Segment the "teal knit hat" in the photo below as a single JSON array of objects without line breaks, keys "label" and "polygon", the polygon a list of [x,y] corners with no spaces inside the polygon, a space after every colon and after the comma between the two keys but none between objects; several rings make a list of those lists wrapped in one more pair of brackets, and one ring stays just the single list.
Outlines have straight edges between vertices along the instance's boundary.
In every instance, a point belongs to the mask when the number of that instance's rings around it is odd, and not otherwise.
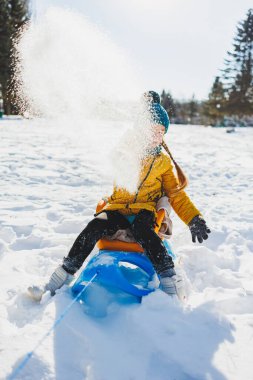
[{"label": "teal knit hat", "polygon": [[158,103],[151,103],[149,107],[149,111],[151,116],[151,122],[157,124],[163,125],[165,128],[165,133],[167,133],[170,122],[168,115],[165,109]]},{"label": "teal knit hat", "polygon": [[170,122],[168,115],[166,111],[162,106],[160,103],[160,97],[158,93],[154,91],[149,91],[143,94],[143,96],[146,101],[148,105],[148,110],[150,113],[150,120],[152,123],[159,124],[163,125],[165,128],[165,133],[167,133]]}]

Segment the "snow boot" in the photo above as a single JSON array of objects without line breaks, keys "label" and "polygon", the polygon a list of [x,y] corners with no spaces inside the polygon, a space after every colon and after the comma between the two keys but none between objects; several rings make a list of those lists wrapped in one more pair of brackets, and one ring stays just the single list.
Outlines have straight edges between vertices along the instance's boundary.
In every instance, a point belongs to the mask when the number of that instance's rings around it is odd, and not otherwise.
[{"label": "snow boot", "polygon": [[59,266],[53,273],[50,278],[49,282],[42,288],[41,288],[37,286],[33,286],[28,288],[28,292],[31,298],[32,298],[36,301],[40,301],[43,295],[46,291],[50,291],[51,295],[51,296],[55,295],[56,290],[61,288],[64,285],[69,285],[74,278],[74,275],[72,275],[65,271],[65,269],[61,266]]},{"label": "snow boot", "polygon": [[182,276],[176,274],[174,268],[171,268],[161,273],[160,274],[160,289],[167,294],[172,297],[178,297],[179,301],[184,301],[186,298],[186,296],[184,288],[184,282]]}]

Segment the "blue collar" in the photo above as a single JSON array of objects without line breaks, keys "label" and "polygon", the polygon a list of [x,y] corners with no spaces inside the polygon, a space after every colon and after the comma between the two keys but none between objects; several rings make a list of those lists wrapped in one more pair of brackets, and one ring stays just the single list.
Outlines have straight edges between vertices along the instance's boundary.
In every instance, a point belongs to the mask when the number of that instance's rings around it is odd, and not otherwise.
[{"label": "blue collar", "polygon": [[150,155],[155,156],[160,154],[162,150],[162,145],[159,145],[154,148],[148,149],[147,148],[146,155]]}]

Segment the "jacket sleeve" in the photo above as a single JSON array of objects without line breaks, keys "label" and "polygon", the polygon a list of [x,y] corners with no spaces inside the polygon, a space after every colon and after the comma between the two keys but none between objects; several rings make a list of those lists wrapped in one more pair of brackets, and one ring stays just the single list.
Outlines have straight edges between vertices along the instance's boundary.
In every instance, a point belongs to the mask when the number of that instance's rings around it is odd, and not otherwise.
[{"label": "jacket sleeve", "polygon": [[194,216],[202,214],[195,206],[188,196],[184,190],[180,191],[177,195],[170,197],[170,191],[178,186],[178,180],[173,172],[173,167],[169,158],[170,157],[165,158],[169,160],[166,163],[166,172],[162,176],[163,189],[170,201],[171,206],[184,223],[188,224],[192,220]]}]

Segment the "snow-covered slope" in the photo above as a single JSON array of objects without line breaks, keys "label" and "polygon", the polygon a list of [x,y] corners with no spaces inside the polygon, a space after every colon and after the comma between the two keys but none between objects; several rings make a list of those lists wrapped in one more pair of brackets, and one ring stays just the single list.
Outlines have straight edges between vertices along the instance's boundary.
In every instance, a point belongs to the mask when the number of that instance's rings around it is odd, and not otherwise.
[{"label": "snow-covered slope", "polygon": [[[77,302],[51,335],[46,338],[16,378],[22,379],[97,380],[169,380],[210,379],[249,380],[253,378],[252,356],[253,352],[253,229],[252,176],[252,129],[241,129],[232,134],[226,134],[225,130],[191,126],[172,126],[166,140],[188,175],[191,183],[188,192],[205,217],[212,231],[211,238],[202,245],[192,243],[188,229],[174,214],[174,234],[172,242],[179,259],[181,269],[187,277],[190,294],[187,304],[183,307],[176,304],[159,290],[143,299],[142,304],[120,309],[103,319],[91,318],[84,314],[82,307]],[[0,158],[1,180],[0,215],[0,258],[1,262],[0,289],[0,378],[5,379],[28,351],[33,349],[71,300],[68,289],[63,289],[52,299],[41,304],[34,304],[25,294],[27,286],[44,282],[68,251],[76,236],[93,216],[95,206],[100,197],[111,190],[105,157],[113,137],[117,138],[128,125],[121,123],[93,122],[96,135],[101,143],[96,145],[89,140],[85,131],[73,130],[72,124],[67,131],[40,121],[5,120],[0,122]]]}]

